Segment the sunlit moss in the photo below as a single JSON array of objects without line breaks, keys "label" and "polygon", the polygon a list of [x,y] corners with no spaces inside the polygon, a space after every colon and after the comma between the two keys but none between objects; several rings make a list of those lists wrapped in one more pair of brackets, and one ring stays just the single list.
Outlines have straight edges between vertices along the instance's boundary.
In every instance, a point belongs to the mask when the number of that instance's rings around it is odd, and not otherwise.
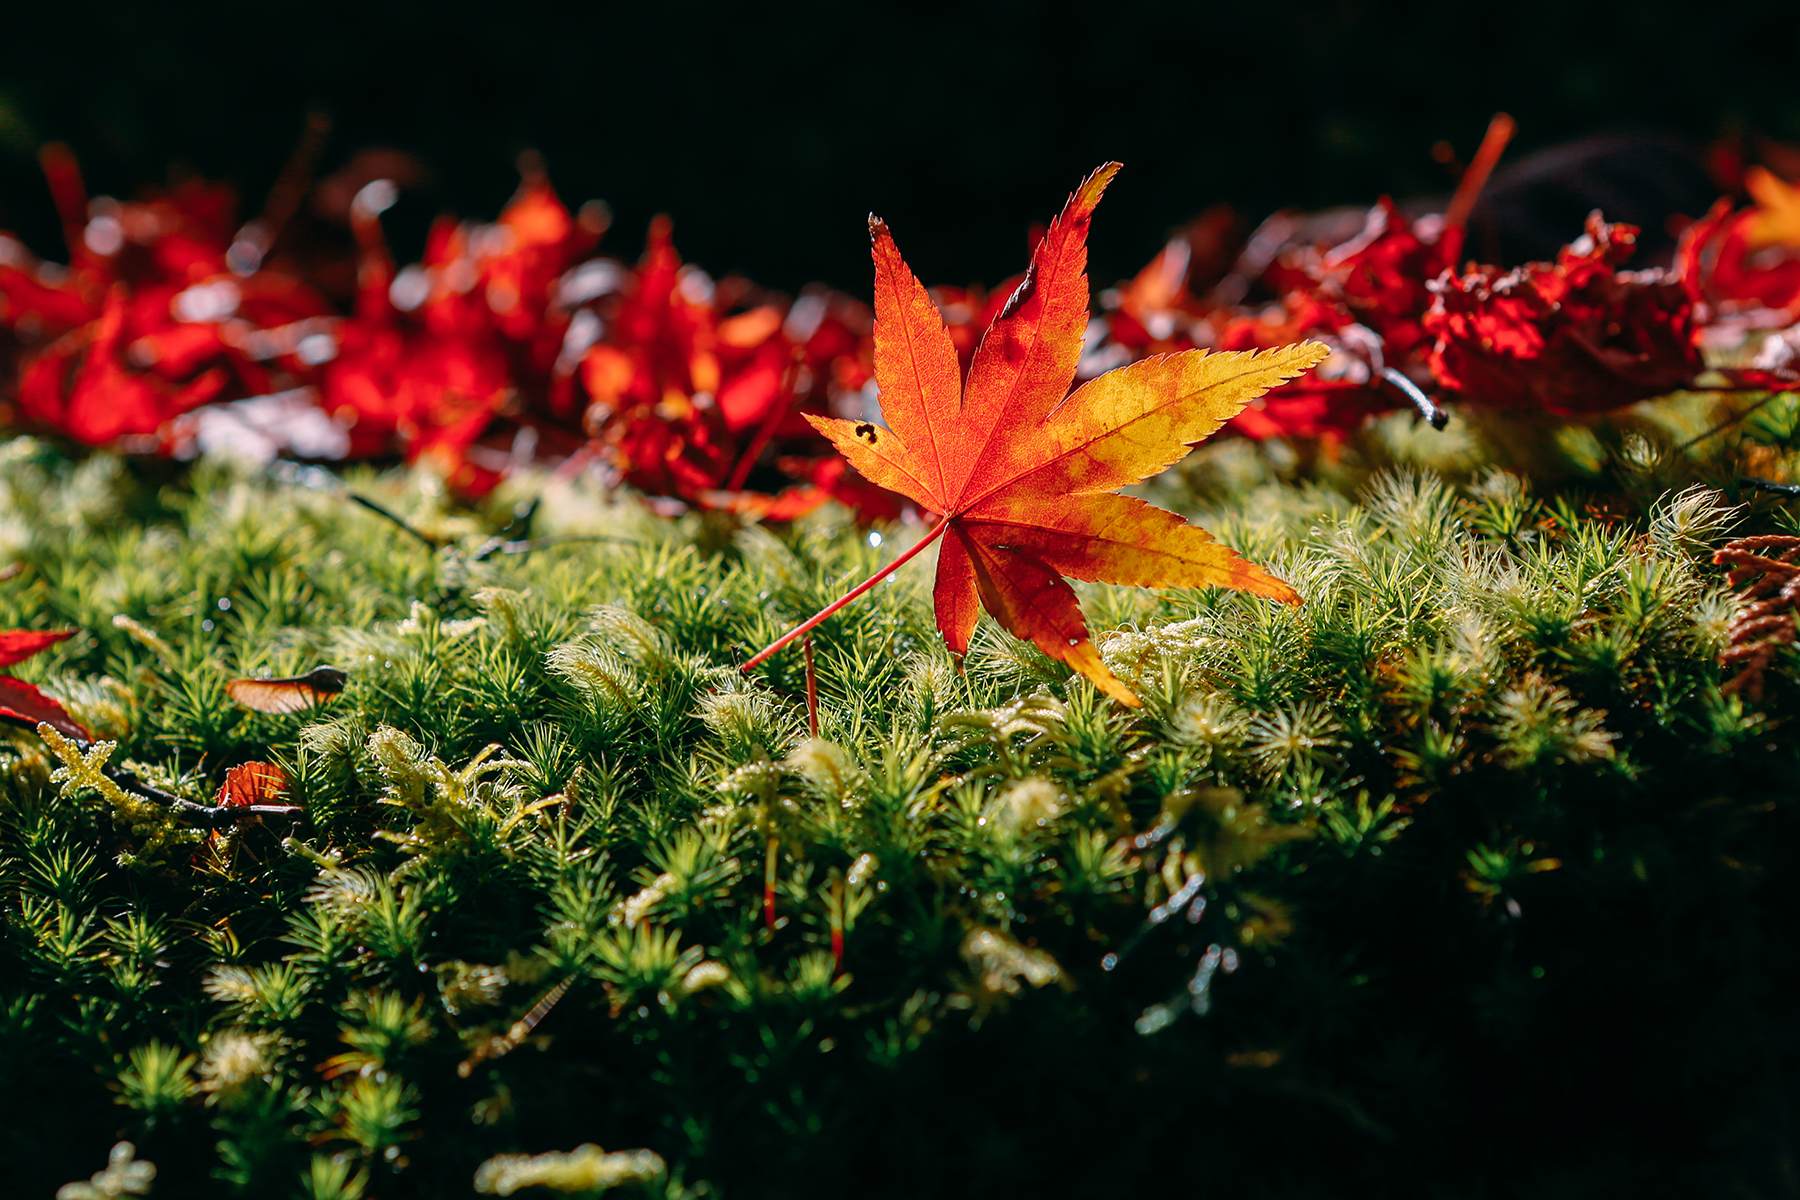
[{"label": "sunlit moss", "polygon": [[[1538,1095],[1487,1053],[1502,1027],[1528,1040],[1514,1060],[1551,1070],[1528,1039],[1575,1056],[1533,970],[1605,991],[1645,977],[1701,1006],[1717,981],[1680,973],[1684,946],[1776,944],[1784,934],[1741,900],[1765,879],[1790,885],[1793,695],[1784,659],[1761,703],[1720,695],[1716,658],[1736,601],[1707,554],[1722,536],[1776,518],[1704,486],[1651,487],[1669,457],[1656,432],[1545,437],[1566,473],[1616,451],[1609,511],[1520,472],[1482,469],[1476,429],[1441,444],[1396,418],[1328,468],[1241,443],[1221,445],[1158,486],[1292,582],[1307,600],[1296,610],[1228,592],[1088,589],[1097,645],[1147,703],[1129,712],[984,620],[967,661],[952,660],[934,629],[928,565],[905,572],[814,633],[819,736],[810,735],[799,647],[746,678],[737,664],[920,534],[892,527],[880,542],[831,511],[782,530],[701,517],[665,521],[583,482],[544,480],[543,532],[604,538],[476,559],[516,497],[463,511],[414,475],[357,480],[450,545],[436,553],[356,505],[202,463],[194,487],[151,485],[104,457],[72,468],[45,454],[0,448],[0,539],[27,572],[0,592],[10,625],[83,629],[29,668],[107,739],[92,746],[18,729],[0,745],[0,1043],[64,1109],[0,1095],[4,1147],[31,1145],[47,1189],[90,1170],[123,1118],[185,1150],[155,1155],[173,1194],[353,1196],[629,1186],[657,1196],[835,1194],[849,1186],[804,1164],[917,1144],[910,1195],[981,1191],[929,1164],[1000,1153],[996,1095],[1023,1090],[1041,1125],[1016,1136],[1046,1155],[1094,1140],[1204,1138],[1221,1177],[1255,1179],[1240,1148],[1276,1149],[1279,1125],[1336,1113],[1354,1129],[1435,1130],[1431,1087]],[[123,761],[163,789],[209,803],[229,765],[279,761],[304,821],[242,827],[229,857],[199,853],[206,835],[103,771]],[[236,674],[299,672],[329,660],[350,673],[341,697],[291,717],[238,710],[222,689]],[[1776,993],[1748,951],[1712,961],[1744,998]],[[1385,1133],[1337,1152],[1371,1171],[1411,1170]],[[1635,939],[1652,909],[1685,933],[1650,952]],[[1156,1172],[1119,1158],[1103,1178],[1129,1191]]]}]

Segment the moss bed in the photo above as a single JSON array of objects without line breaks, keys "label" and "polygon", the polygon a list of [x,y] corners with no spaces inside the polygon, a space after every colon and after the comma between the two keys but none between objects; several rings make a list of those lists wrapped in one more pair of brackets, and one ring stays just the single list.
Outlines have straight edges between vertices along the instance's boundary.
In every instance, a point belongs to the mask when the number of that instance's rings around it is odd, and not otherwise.
[{"label": "moss bed", "polygon": [[[701,513],[670,519],[586,483],[524,478],[475,509],[450,503],[427,475],[354,475],[350,487],[404,515],[437,549],[337,492],[229,464],[77,458],[24,438],[0,447],[0,556],[24,568],[0,587],[0,627],[81,631],[15,671],[57,697],[148,784],[208,804],[233,764],[276,761],[305,816],[208,831],[134,797],[109,797],[22,728],[0,744],[0,1151],[10,1196],[41,1197],[115,1163],[87,1195],[153,1178],[152,1196],[448,1197],[534,1186],[676,1197],[1125,1195],[1174,1184],[1196,1194],[1275,1196],[1789,1195],[1796,1186],[1796,693],[1783,656],[1751,694],[1724,692],[1719,657],[1739,603],[1710,553],[1732,534],[1796,532],[1781,499],[1735,491],[1743,454],[1784,455],[1794,416],[1777,403],[1731,433],[1677,450],[1710,411],[1693,397],[1599,427],[1431,431],[1394,418],[1333,458],[1230,443],[1201,451],[1152,491],[1291,581],[1307,599],[1297,610],[1230,593],[1082,588],[1108,662],[1146,701],[1129,711],[985,623],[960,674],[931,625],[928,565],[910,567],[816,633],[819,736],[808,736],[803,655],[792,649],[749,678],[736,665],[920,535],[824,513],[781,529]],[[293,716],[251,714],[225,694],[232,677],[297,674],[325,662],[350,672],[341,697]],[[475,552],[537,494],[531,537],[582,536],[477,559]]]}]

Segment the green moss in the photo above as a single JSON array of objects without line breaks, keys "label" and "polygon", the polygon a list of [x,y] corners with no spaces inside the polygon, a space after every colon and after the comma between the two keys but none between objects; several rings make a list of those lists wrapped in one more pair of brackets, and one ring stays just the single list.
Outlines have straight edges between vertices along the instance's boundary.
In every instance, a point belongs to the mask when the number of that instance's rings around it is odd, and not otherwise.
[{"label": "green moss", "polygon": [[[1793,1087],[1794,696],[1784,672],[1754,705],[1721,694],[1716,661],[1732,602],[1705,553],[1734,525],[1786,529],[1587,431],[1589,490],[1538,493],[1473,447],[1382,429],[1361,459],[1301,465],[1241,443],[1210,450],[1155,487],[1294,583],[1299,609],[1226,593],[1083,589],[1108,664],[1145,697],[1141,711],[1115,705],[985,622],[959,671],[933,630],[925,567],[905,571],[815,634],[820,737],[808,737],[797,648],[746,678],[735,666],[868,573],[917,530],[879,536],[826,512],[783,532],[644,508],[541,479],[472,512],[452,508],[426,477],[362,477],[355,484],[447,544],[437,551],[334,495],[199,463],[186,477],[102,457],[70,465],[24,440],[0,450],[0,540],[27,569],[0,588],[0,626],[79,626],[82,633],[22,667],[154,784],[206,804],[234,763],[271,758],[286,767],[302,821],[210,834],[138,808],[29,733],[9,734],[0,801],[0,1155],[22,1196],[102,1169],[117,1140],[157,1166],[156,1195],[461,1196],[482,1176],[658,1194],[1114,1194],[1177,1178],[1248,1194],[1568,1194],[1613,1188],[1762,1192],[1781,1180]],[[235,707],[223,691],[238,676],[337,664],[351,674],[332,704],[293,717]],[[533,487],[547,490],[536,534],[584,540],[477,561],[472,554]]]}]

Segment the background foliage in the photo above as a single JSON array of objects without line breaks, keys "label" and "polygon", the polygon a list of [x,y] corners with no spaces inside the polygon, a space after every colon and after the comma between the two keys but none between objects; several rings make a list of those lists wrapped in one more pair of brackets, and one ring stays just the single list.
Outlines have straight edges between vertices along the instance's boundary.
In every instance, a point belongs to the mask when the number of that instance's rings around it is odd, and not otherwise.
[{"label": "background foliage", "polygon": [[[428,221],[439,211],[491,215],[515,189],[514,155],[536,146],[571,202],[604,196],[620,214],[608,250],[633,260],[651,215],[672,212],[683,251],[718,277],[733,271],[792,292],[815,280],[860,293],[866,277],[861,215],[875,209],[902,231],[918,274],[932,282],[1000,281],[1017,270],[1027,227],[1096,163],[1120,159],[1131,169],[1095,239],[1095,279],[1129,277],[1160,248],[1169,229],[1221,199],[1254,220],[1279,205],[1367,204],[1380,194],[1448,193],[1452,181],[1426,151],[1447,138],[1466,156],[1495,110],[1520,119],[1519,151],[1621,128],[1667,130],[1701,143],[1735,127],[1800,142],[1799,38],[1783,4],[1760,0],[1700,15],[1684,4],[1523,3],[1496,11],[1370,0],[1303,0],[1273,9],[1220,1],[1109,6],[993,0],[951,5],[796,3],[769,9],[723,9],[699,3],[493,6],[468,0],[257,7],[205,2],[168,10],[103,0],[76,22],[51,5],[10,13],[0,68],[0,226],[23,234],[39,254],[60,259],[57,225],[31,153],[54,138],[79,148],[95,191],[128,198],[176,164],[239,184],[253,213],[315,105],[335,115],[332,171],[361,145],[391,145],[421,155],[433,178],[395,214],[401,261],[416,261]],[[1554,232],[1570,238],[1585,209]]]}]

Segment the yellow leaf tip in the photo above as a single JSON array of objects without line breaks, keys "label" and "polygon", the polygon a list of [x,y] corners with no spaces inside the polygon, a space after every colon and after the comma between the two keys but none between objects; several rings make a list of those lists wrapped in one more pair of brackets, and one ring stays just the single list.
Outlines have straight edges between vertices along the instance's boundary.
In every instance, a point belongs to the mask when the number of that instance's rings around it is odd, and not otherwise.
[{"label": "yellow leaf tip", "polygon": [[1085,178],[1070,198],[1066,212],[1078,212],[1083,215],[1090,214],[1111,181],[1122,168],[1122,164],[1116,161],[1109,161],[1099,166]]}]

